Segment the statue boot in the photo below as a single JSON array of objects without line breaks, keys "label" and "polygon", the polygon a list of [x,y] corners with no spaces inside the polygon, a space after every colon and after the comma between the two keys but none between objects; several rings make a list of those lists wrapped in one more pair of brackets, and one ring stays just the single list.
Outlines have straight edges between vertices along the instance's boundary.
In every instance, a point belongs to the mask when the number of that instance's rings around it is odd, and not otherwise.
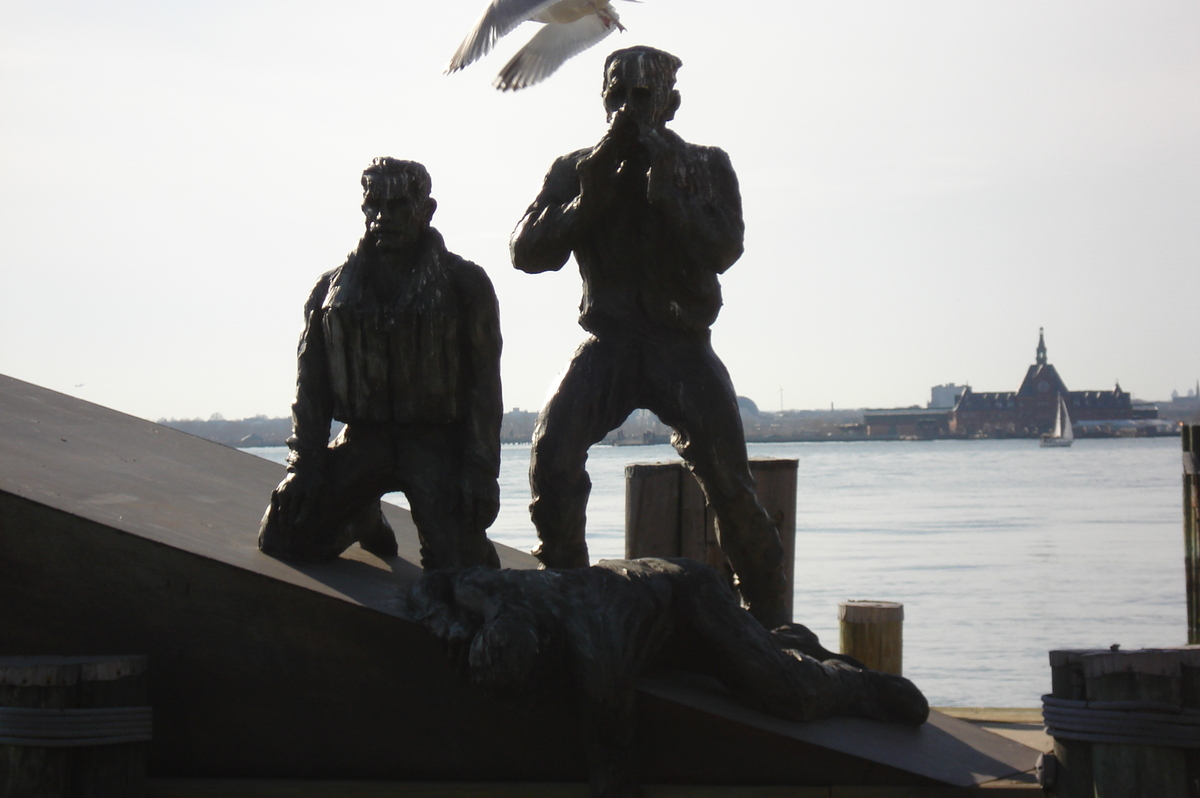
[{"label": "statue boot", "polygon": [[361,548],[381,558],[395,557],[398,553],[398,546],[394,531],[382,511],[381,504],[369,505],[356,517],[347,522],[349,536],[358,541]]}]

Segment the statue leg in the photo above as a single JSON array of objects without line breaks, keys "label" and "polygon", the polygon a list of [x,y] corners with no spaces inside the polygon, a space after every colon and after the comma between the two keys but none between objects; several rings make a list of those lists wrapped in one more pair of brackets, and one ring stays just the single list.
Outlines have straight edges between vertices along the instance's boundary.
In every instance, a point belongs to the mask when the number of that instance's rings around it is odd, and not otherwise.
[{"label": "statue leg", "polygon": [[352,433],[348,426],[334,443],[320,464],[309,463],[303,473],[292,474],[275,490],[260,527],[259,548],[266,553],[287,559],[316,561],[334,559],[355,542],[365,537],[371,550],[384,556],[395,553],[395,541],[379,507],[379,497],[388,490],[387,475],[390,468],[386,446],[381,445],[377,435]]},{"label": "statue leg", "polygon": [[421,541],[421,566],[425,571],[476,566],[499,567],[498,556],[492,543],[481,530],[468,529],[459,497],[451,484],[444,483],[436,484],[427,479],[421,479],[404,491]]},{"label": "statue leg", "polygon": [[462,464],[454,436],[448,428],[415,424],[396,443],[394,479],[408,500],[421,543],[421,563],[424,570],[476,566],[499,567],[499,559],[494,546],[478,523],[472,521],[462,493]]},{"label": "statue leg", "polygon": [[585,537],[586,509],[591,483],[585,467],[588,448],[621,423],[635,408],[636,376],[629,367],[632,356],[628,344],[603,342],[591,337],[580,346],[556,390],[540,413],[534,432],[530,464],[531,516],[541,542],[534,553],[546,567],[563,568],[587,567],[589,562]]},{"label": "statue leg", "polygon": [[385,430],[374,426],[363,428],[347,425],[333,443],[330,454],[330,468],[335,502],[329,523],[330,533],[344,550],[357,541],[363,549],[382,557],[397,556],[398,548],[394,533],[382,510],[380,496],[396,487],[391,477],[389,436]]},{"label": "statue leg", "polygon": [[726,369],[707,342],[690,339],[656,347],[653,366],[648,366],[644,375],[652,387],[654,401],[650,409],[675,430],[672,443],[697,478],[717,518],[719,542],[738,578],[739,589],[751,613],[769,629],[790,622],[782,546],[776,527],[757,498],[748,463],[742,425],[731,380]]},{"label": "statue leg", "polygon": [[834,658],[823,662],[783,643],[743,610],[719,573],[709,567],[686,560],[671,560],[663,570],[671,573],[678,616],[707,666],[734,693],[768,713],[802,722],[836,716],[854,716],[913,725],[925,723],[929,710],[927,700],[911,681],[898,676],[865,669]]},{"label": "statue leg", "polygon": [[377,501],[364,506],[363,512],[348,522],[354,527],[349,532],[352,537],[359,542],[361,548],[382,558],[394,557],[399,553],[394,531],[382,511],[381,503]]}]

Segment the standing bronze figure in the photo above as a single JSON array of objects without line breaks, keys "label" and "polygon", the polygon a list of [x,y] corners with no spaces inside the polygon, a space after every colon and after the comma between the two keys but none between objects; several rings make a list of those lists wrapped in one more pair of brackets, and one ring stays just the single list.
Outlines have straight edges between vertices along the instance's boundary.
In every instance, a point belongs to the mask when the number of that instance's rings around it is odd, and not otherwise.
[{"label": "standing bronze figure", "polygon": [[709,329],[722,304],[718,277],[742,255],[744,227],[737,178],[723,150],[688,143],[666,127],[681,103],[674,77],[682,62],[671,54],[646,46],[616,51],[606,61],[603,97],[611,127],[596,146],[563,156],[552,165],[542,189],[513,234],[510,251],[516,268],[531,273],[559,270],[573,252],[584,280],[580,323],[589,333],[537,421],[531,461],[532,515],[541,543],[536,555],[549,567],[569,568],[589,566],[585,534],[585,511],[591,484],[585,468],[587,450],[638,408],[647,408],[674,429],[673,444],[698,479],[719,521],[721,545],[738,577],[740,590],[752,613],[769,628],[791,621],[786,609],[783,551],[776,529],[755,496],[735,394],[728,372],[711,347]]},{"label": "standing bronze figure", "polygon": [[[298,355],[298,378],[287,476],[274,492],[260,528],[259,549],[278,557],[313,560],[334,558],[355,542],[381,556],[395,555],[398,547],[378,501],[385,492],[404,491],[421,540],[422,565],[427,569],[499,564],[496,552],[484,533],[498,512],[499,432],[502,414],[498,304],[490,281],[482,268],[447,251],[441,236],[430,224],[436,206],[428,173],[420,163],[379,157],[362,174],[366,233],[344,265],[322,276],[308,300]],[[347,424],[331,446],[329,438],[333,418]]]}]

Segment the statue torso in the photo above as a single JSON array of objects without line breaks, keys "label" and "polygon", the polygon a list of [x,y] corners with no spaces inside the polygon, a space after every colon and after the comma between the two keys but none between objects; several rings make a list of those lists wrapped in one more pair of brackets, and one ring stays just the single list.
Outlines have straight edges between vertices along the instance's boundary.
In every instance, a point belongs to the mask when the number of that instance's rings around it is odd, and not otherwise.
[{"label": "statue torso", "polygon": [[380,266],[364,258],[353,258],[334,275],[320,310],[334,405],[333,418],[347,422],[360,421],[402,423],[449,423],[459,418],[461,364],[457,300],[440,251],[425,252],[410,277],[400,282],[380,280],[371,272]]}]

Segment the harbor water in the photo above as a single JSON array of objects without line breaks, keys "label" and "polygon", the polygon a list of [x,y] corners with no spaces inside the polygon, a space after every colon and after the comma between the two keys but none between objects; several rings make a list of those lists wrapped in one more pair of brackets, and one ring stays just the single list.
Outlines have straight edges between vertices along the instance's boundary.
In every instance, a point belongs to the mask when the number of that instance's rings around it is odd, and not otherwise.
[{"label": "harbor water", "polygon": [[[1070,448],[1044,449],[1034,440],[750,444],[750,456],[798,459],[795,620],[812,628],[828,648],[838,648],[837,603],[857,599],[897,601],[905,604],[904,673],[925,691],[932,704],[944,706],[1038,706],[1050,687],[1047,651],[1060,648],[1154,647],[1186,644],[1182,526],[1180,444],[1177,438],[1079,440]],[[629,463],[678,459],[669,445],[591,448],[588,467],[594,484],[588,510],[588,539],[592,560],[624,556],[624,467]],[[537,543],[527,513],[529,446],[503,446],[500,514],[489,534],[495,541],[528,551]],[[255,453],[281,461],[286,449],[256,449]],[[403,496],[395,493],[387,500],[404,505]]]}]

